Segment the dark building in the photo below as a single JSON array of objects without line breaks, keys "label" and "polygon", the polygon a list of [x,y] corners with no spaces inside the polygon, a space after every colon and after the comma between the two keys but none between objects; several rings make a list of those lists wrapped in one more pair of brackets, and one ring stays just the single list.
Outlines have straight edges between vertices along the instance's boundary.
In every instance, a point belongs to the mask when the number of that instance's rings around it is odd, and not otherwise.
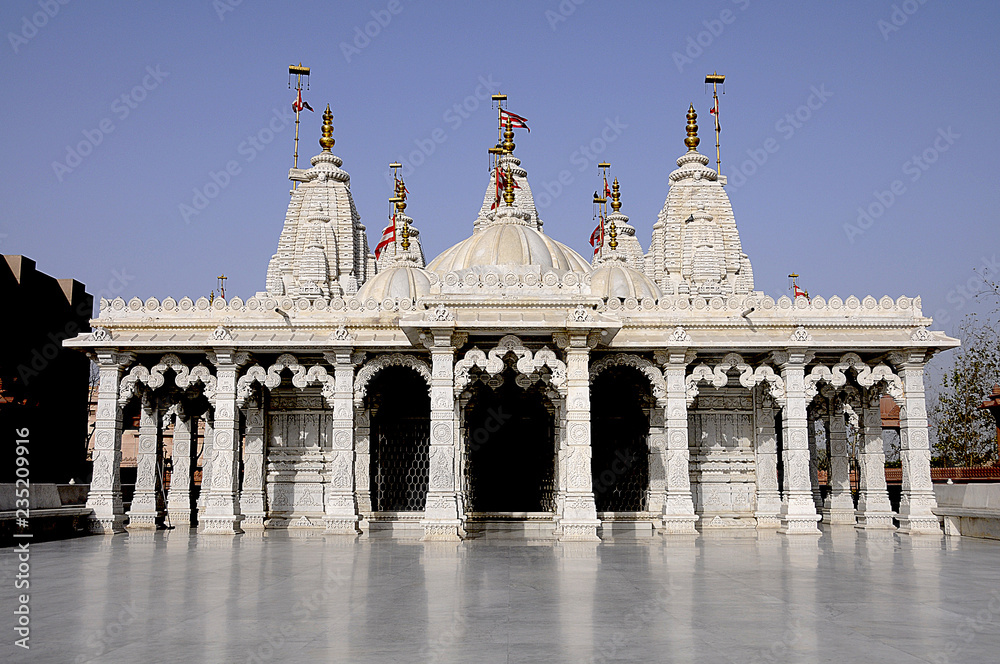
[{"label": "dark building", "polygon": [[28,429],[30,483],[64,483],[72,479],[78,482],[86,481],[89,476],[86,460],[88,429],[87,394],[91,363],[85,355],[62,347],[62,341],[89,330],[94,300],[83,284],[73,279],[57,279],[37,270],[33,260],[19,255],[5,255],[0,264],[0,309],[5,313],[0,337],[0,460],[0,482],[12,482],[16,479],[15,440],[18,430]]}]

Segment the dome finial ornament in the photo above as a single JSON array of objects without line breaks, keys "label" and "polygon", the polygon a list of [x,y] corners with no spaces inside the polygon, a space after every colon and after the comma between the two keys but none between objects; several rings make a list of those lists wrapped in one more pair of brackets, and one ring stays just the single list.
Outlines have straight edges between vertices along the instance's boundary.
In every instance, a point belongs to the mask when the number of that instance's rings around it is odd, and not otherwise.
[{"label": "dome finial ornament", "polygon": [[512,154],[516,146],[513,140],[514,134],[512,124],[512,119],[508,116],[505,129],[503,134],[504,140],[501,146],[506,154]]},{"label": "dome finial ornament", "polygon": [[614,213],[619,213],[622,205],[620,198],[620,185],[616,177],[613,182],[612,189],[612,199],[611,206]]},{"label": "dome finial ornament", "polygon": [[[503,197],[507,207],[512,207],[515,199],[514,190],[514,182],[512,169],[508,166],[505,173],[504,184],[503,182],[504,193]],[[508,132],[509,130],[509,124],[508,126]]]},{"label": "dome finial ornament", "polygon": [[690,106],[686,116],[687,120],[687,136],[684,141],[685,146],[691,151],[695,151],[700,142],[698,135],[698,125],[696,124],[697,114],[692,104]]},{"label": "dome finial ornament", "polygon": [[333,116],[328,103],[326,109],[323,114],[322,136],[319,142],[324,152],[330,152],[335,143],[333,136]]}]

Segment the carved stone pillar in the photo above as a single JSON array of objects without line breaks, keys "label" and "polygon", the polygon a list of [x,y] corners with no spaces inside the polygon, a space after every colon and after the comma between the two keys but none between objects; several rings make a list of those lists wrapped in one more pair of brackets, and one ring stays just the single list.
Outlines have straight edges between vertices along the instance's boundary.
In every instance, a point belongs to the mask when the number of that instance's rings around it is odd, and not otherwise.
[{"label": "carved stone pillar", "polygon": [[245,410],[245,431],[243,449],[243,480],[240,497],[241,528],[245,530],[252,529],[263,529],[266,516],[266,500],[264,488],[264,465],[265,451],[264,428],[264,412],[261,401],[256,398],[249,398]]},{"label": "carved stone pillar", "polygon": [[[214,458],[213,444],[214,438],[214,414],[210,406],[201,418],[202,426],[201,464],[202,472],[197,507],[199,522],[203,515],[208,495],[208,488],[211,483],[211,471]],[[197,431],[195,430],[195,438],[197,438]]]},{"label": "carved stone pillar", "polygon": [[566,478],[563,514],[560,520],[560,540],[600,541],[596,531],[600,523],[597,516],[592,484],[592,463],[589,370],[588,371],[590,347],[587,332],[572,331],[556,341],[565,347],[567,374],[566,444],[564,458],[566,469]]},{"label": "carved stone pillar", "polygon": [[467,469],[468,465],[467,451],[465,442],[468,438],[465,430],[464,415],[467,411],[469,400],[467,391],[460,397],[455,399],[455,408],[454,421],[460,424],[455,429],[455,441],[457,458],[456,467],[456,492],[459,516],[462,522],[462,531],[466,531],[467,517],[468,493],[469,486]]},{"label": "carved stone pillar", "polygon": [[860,464],[859,495],[857,511],[857,526],[869,530],[894,530],[893,514],[888,496],[885,477],[885,459],[882,436],[880,402],[881,395],[880,390],[872,388],[864,391],[861,396],[862,404],[862,449],[859,455]]},{"label": "carved stone pillar", "polygon": [[654,521],[654,528],[659,530],[662,526],[662,516],[666,500],[666,471],[668,463],[664,410],[666,405],[658,403],[649,408],[648,416],[649,428],[647,447],[648,457],[649,481],[646,494],[646,511],[657,515]]},{"label": "carved stone pillar", "polygon": [[125,517],[123,507],[120,474],[121,457],[122,411],[118,401],[120,380],[124,368],[135,360],[131,353],[120,353],[108,350],[98,350],[99,379],[93,457],[93,473],[86,507],[93,510],[89,523],[90,532],[100,534],[111,534],[124,532]]},{"label": "carved stone pillar", "polygon": [[356,535],[358,531],[358,516],[354,493],[355,484],[353,396],[354,368],[349,347],[344,347],[324,354],[325,359],[334,368],[334,389],[330,405],[333,409],[333,442],[330,461],[330,476],[324,497],[325,507],[324,521],[326,533]]},{"label": "carved stone pillar", "polygon": [[459,340],[453,337],[453,323],[432,330],[426,343],[431,355],[432,384],[430,392],[431,409],[430,462],[428,492],[422,524],[424,529],[423,540],[460,540],[464,535],[458,506],[456,467],[458,456],[455,432],[454,355]]},{"label": "carved stone pillar", "polygon": [[129,519],[128,530],[156,530],[158,518],[163,515],[159,476],[159,463],[161,456],[161,443],[160,418],[156,398],[148,388],[142,391],[137,452],[137,476],[133,498],[128,515]]},{"label": "carved stone pillar", "polygon": [[809,411],[807,408],[807,424],[808,440],[810,481],[812,494],[815,507],[818,513],[822,510],[823,504],[822,493],[819,481],[819,452],[826,447],[825,440],[820,440],[815,425],[816,423],[814,418],[808,417]]},{"label": "carved stone pillar", "polygon": [[898,372],[903,384],[903,403],[900,408],[900,432],[902,476],[902,490],[898,520],[900,532],[911,534],[929,534],[940,535],[942,531],[937,518],[933,512],[937,506],[931,478],[931,457],[923,380],[925,352],[921,349],[903,353],[894,353],[891,359],[898,368]]},{"label": "carved stone pillar", "polygon": [[823,391],[828,403],[827,418],[825,424],[829,440],[829,478],[830,492],[823,505],[823,519],[825,523],[837,525],[854,525],[856,521],[854,504],[850,487],[850,462],[848,454],[848,445],[843,401],[831,392]]},{"label": "carved stone pillar", "polygon": [[757,504],[755,516],[758,529],[779,528],[781,523],[782,500],[779,489],[777,470],[777,437],[775,427],[775,402],[766,389],[758,390],[759,398],[757,407],[755,432],[756,490]]},{"label": "carved stone pillar", "polygon": [[555,426],[554,430],[556,453],[554,473],[555,484],[554,501],[554,535],[558,537],[561,533],[561,522],[565,509],[566,485],[566,465],[565,461],[566,449],[566,404],[564,398],[560,398],[557,405]]},{"label": "carved stone pillar", "polygon": [[191,497],[192,475],[192,430],[197,433],[197,418],[187,416],[182,403],[178,403],[175,408],[172,456],[172,468],[169,491],[167,497],[167,514],[170,525],[190,525],[192,521],[192,504]]},{"label": "carved stone pillar", "polygon": [[364,407],[355,404],[354,412],[355,436],[354,444],[355,448],[354,464],[355,496],[359,517],[359,529],[364,532],[368,532],[369,522],[372,511],[370,484],[370,415]]},{"label": "carved stone pillar", "polygon": [[696,534],[695,524],[699,517],[695,514],[690,483],[689,464],[690,460],[686,388],[685,379],[687,365],[694,359],[695,354],[687,349],[674,349],[657,354],[657,359],[662,363],[667,392],[665,409],[666,421],[666,497],[662,516],[665,534]]},{"label": "carved stone pillar", "polygon": [[774,358],[780,367],[786,393],[786,400],[782,413],[782,437],[784,448],[784,499],[782,505],[780,532],[788,534],[820,534],[816,523],[821,517],[817,514],[810,481],[808,426],[804,377],[804,369],[808,354],[806,350],[790,349],[786,351],[774,351]]},{"label": "carved stone pillar", "polygon": [[212,449],[214,457],[210,465],[211,473],[208,487],[203,480],[202,493],[208,492],[201,521],[203,534],[233,534],[241,532],[240,525],[241,517],[238,504],[240,449],[239,414],[236,401],[236,386],[239,369],[248,359],[246,352],[237,352],[230,349],[217,349],[211,358],[217,369],[217,384],[214,404],[214,432]]}]

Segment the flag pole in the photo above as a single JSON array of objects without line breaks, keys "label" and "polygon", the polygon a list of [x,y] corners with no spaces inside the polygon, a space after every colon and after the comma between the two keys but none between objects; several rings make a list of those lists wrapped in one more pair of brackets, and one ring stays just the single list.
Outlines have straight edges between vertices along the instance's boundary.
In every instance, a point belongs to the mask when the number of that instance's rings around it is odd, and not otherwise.
[{"label": "flag pole", "polygon": [[717,174],[721,175],[721,169],[720,136],[719,109],[718,84],[721,83],[724,85],[725,79],[725,75],[720,75],[716,72],[705,76],[705,83],[712,83],[713,87],[715,126],[716,141],[717,161]]},{"label": "flag pole", "polygon": [[[310,70],[308,67],[303,67],[300,61],[299,65],[289,65],[289,77],[296,76],[296,84],[295,89],[300,96],[302,87],[302,76],[308,77]],[[294,143],[293,168],[297,169],[299,133],[300,116],[301,108],[295,103],[295,126]],[[293,189],[296,188],[297,182],[293,181]]]}]

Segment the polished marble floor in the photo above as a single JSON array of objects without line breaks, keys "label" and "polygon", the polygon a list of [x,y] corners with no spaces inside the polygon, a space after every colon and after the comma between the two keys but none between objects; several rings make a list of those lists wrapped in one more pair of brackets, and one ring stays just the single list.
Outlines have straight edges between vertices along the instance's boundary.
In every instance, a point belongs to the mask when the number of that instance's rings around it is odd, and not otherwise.
[{"label": "polished marble floor", "polygon": [[927,539],[897,535],[867,536],[850,528],[826,529],[821,538],[762,535],[624,539],[594,545],[495,537],[450,544],[377,538],[353,540],[324,536],[199,537],[182,530],[108,538],[93,537],[32,545],[30,563],[31,651],[13,647],[16,560],[12,549],[0,549],[4,626],[0,662],[477,662],[840,662],[1000,662],[1000,541],[949,538]]}]

